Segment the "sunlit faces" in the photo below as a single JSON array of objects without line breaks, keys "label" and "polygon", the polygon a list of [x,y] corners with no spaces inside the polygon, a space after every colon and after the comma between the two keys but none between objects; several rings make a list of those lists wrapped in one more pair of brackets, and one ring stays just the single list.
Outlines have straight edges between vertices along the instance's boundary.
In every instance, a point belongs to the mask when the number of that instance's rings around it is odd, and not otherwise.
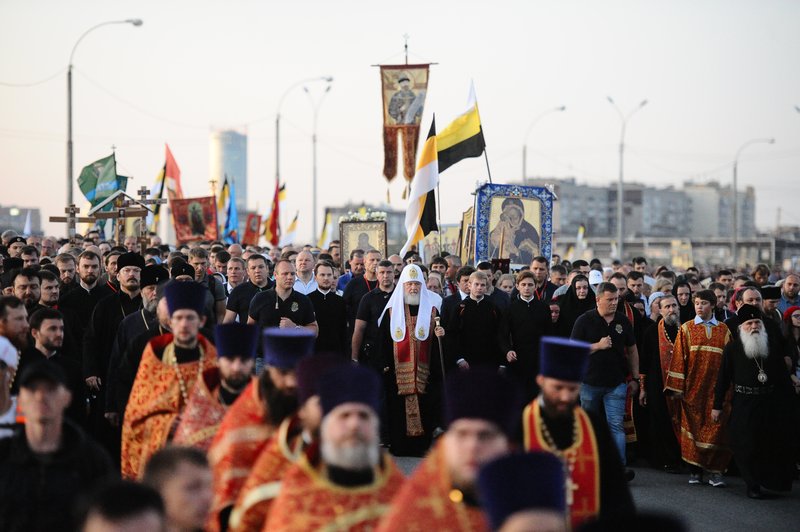
[{"label": "sunlit faces", "polygon": [[752,288],[748,288],[743,292],[742,297],[742,303],[745,304],[751,305],[763,310],[763,302],[762,297],[760,293],[757,289]]},{"label": "sunlit faces", "polygon": [[533,297],[535,286],[534,280],[529,277],[526,277],[517,282],[517,289],[519,293],[522,298],[528,300]]},{"label": "sunlit faces", "polygon": [[691,296],[691,289],[687,286],[679,286],[675,292],[678,302],[681,307],[685,306],[689,303]]},{"label": "sunlit faces", "polygon": [[200,257],[194,256],[190,256],[189,260],[189,264],[194,268],[195,272],[195,280],[199,281],[203,280],[205,275],[208,268],[209,263],[207,258]]},{"label": "sunlit faces", "polygon": [[296,272],[295,267],[291,262],[285,261],[280,261],[276,267],[275,274],[275,280],[278,287],[284,291],[291,290],[295,282]]},{"label": "sunlit faces", "polygon": [[384,291],[388,291],[393,286],[395,277],[395,272],[394,267],[377,266],[377,274],[378,282],[380,286]]},{"label": "sunlit faces", "polygon": [[58,303],[60,292],[59,282],[56,280],[52,280],[44,279],[41,284],[40,293],[40,303],[43,305],[52,307]]},{"label": "sunlit faces", "polygon": [[479,300],[484,296],[487,290],[487,282],[485,276],[481,275],[474,275],[470,277],[469,286],[470,296],[472,299]]},{"label": "sunlit faces", "polygon": [[581,300],[586,299],[588,295],[589,289],[589,285],[588,281],[582,280],[578,280],[575,285],[575,290],[577,298]]},{"label": "sunlit faces", "polygon": [[245,274],[245,270],[241,263],[237,260],[231,260],[227,263],[225,272],[229,283],[234,286],[238,286],[240,284],[244,281]]},{"label": "sunlit faces", "polygon": [[713,309],[715,305],[708,301],[699,297],[695,297],[694,302],[694,306],[695,312],[697,316],[704,320],[709,320],[713,314]]},{"label": "sunlit faces", "polygon": [[59,271],[60,280],[64,284],[68,284],[73,282],[75,276],[76,270],[76,265],[73,257],[68,258],[70,259],[64,260],[59,260],[56,264]]},{"label": "sunlit faces", "polygon": [[39,278],[35,275],[31,277],[22,274],[18,274],[14,280],[14,295],[21,300],[22,300],[26,307],[30,307],[39,302],[40,296],[40,283]]},{"label": "sunlit faces", "polygon": [[310,252],[306,251],[302,251],[295,257],[295,265],[297,274],[303,276],[301,275],[307,274],[313,270],[314,264],[314,260],[313,256]]},{"label": "sunlit faces", "polygon": [[139,290],[140,283],[141,269],[136,266],[126,266],[118,271],[118,279],[121,287],[129,292],[135,292]]},{"label": "sunlit faces", "polygon": [[420,300],[421,282],[410,281],[403,284],[404,296],[404,303],[410,305],[420,305]]},{"label": "sunlit faces", "polygon": [[[247,274],[251,283],[257,286],[261,287],[265,286],[268,281],[268,276],[269,274],[267,264],[265,259],[258,255],[254,255],[247,259]],[[229,262],[229,270],[232,264],[238,264],[234,261]]]},{"label": "sunlit faces", "polygon": [[786,277],[782,286],[782,291],[786,298],[794,300],[800,292],[800,277],[793,274],[791,274]]},{"label": "sunlit faces", "polygon": [[[79,277],[83,283],[90,287],[94,286],[98,279],[100,274],[100,262],[98,258],[88,257],[83,257],[79,260],[78,269],[78,273]],[[116,271],[116,259],[113,264]]]},{"label": "sunlit faces", "polygon": [[607,316],[612,315],[616,312],[619,300],[619,292],[606,292],[597,295],[597,306],[599,314],[603,316]]},{"label": "sunlit faces", "polygon": [[32,335],[37,344],[41,346],[48,352],[52,352],[62,348],[64,336],[64,324],[62,319],[44,319],[41,323],[38,329],[31,329]]},{"label": "sunlit faces", "polygon": [[[315,279],[320,290],[326,291],[332,288],[334,280],[333,268],[325,264],[321,264],[317,266],[316,271]],[[379,277],[380,279],[380,272]]]},{"label": "sunlit faces", "polygon": [[363,275],[365,270],[364,261],[364,256],[354,256],[349,262],[351,271],[353,275]]},{"label": "sunlit faces", "polygon": [[535,260],[531,263],[530,270],[534,276],[536,283],[539,284],[543,283],[547,279],[548,273],[548,267],[546,262],[540,262]]}]

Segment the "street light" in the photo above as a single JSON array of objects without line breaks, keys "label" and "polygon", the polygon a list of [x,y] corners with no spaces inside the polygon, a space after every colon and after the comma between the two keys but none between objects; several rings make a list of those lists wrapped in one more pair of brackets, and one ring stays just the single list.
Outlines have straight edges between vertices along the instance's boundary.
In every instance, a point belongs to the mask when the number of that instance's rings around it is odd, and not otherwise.
[{"label": "street light", "polygon": [[303,89],[308,97],[313,110],[312,150],[312,159],[313,163],[312,178],[312,240],[316,241],[317,219],[317,131],[318,115],[321,105],[331,88],[331,83],[330,81],[317,101],[314,100],[308,87],[304,85]]},{"label": "street light", "polygon": [[742,151],[751,145],[761,143],[774,144],[775,138],[757,138],[748,141],[741,146],[736,153],[733,168],[733,222],[732,241],[731,250],[734,269],[736,267],[738,247],[738,231],[739,227],[738,218],[738,197],[737,193],[738,187],[738,160]]},{"label": "street light", "polygon": [[325,81],[330,84],[333,80],[333,76],[320,76],[318,77],[306,78],[298,81],[289,86],[280,97],[276,113],[275,124],[275,136],[276,163],[275,174],[276,184],[279,185],[280,177],[280,129],[281,107],[286,96],[295,88],[310,82],[317,81]]},{"label": "street light", "polygon": [[89,33],[98,28],[103,26],[115,24],[130,24],[137,27],[143,25],[143,20],[138,19],[129,19],[103,22],[90,28],[83,33],[76,42],[72,49],[69,60],[67,79],[68,106],[67,111],[68,126],[67,137],[67,205],[73,204],[73,148],[72,125],[72,78],[73,60],[75,52],[79,44]]},{"label": "street light", "polygon": [[623,196],[624,190],[623,186],[624,160],[624,142],[627,123],[633,115],[648,103],[646,99],[642,101],[626,115],[625,115],[610,96],[606,96],[608,101],[618,113],[621,121],[621,131],[619,149],[619,178],[617,192],[617,228],[618,258],[622,261],[624,256],[623,245]]},{"label": "street light", "polygon": [[527,162],[527,141],[531,131],[536,124],[545,116],[554,112],[562,112],[566,110],[566,108],[563,104],[562,106],[556,107],[546,110],[541,113],[531,122],[526,131],[524,139],[522,154],[522,177],[524,181],[527,176],[526,164]]}]

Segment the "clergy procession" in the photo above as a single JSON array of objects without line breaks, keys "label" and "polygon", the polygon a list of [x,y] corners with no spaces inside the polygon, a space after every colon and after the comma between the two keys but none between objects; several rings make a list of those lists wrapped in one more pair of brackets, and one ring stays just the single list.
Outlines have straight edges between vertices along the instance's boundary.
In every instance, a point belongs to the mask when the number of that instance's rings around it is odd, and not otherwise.
[{"label": "clergy procession", "polygon": [[[800,6],[786,1],[769,9],[714,0],[699,3],[579,2],[361,2],[342,10],[340,2],[83,1],[75,2],[0,2],[0,59],[0,158],[3,170],[0,212],[0,532],[495,532],[800,530],[800,220],[797,209],[800,107],[796,101]],[[57,73],[44,78],[46,66],[65,44],[75,44]],[[145,19],[118,17],[118,3],[137,7]]]},{"label": "clergy procession", "polygon": [[[638,256],[628,263],[553,262],[537,255],[505,284],[497,261],[466,265],[455,255],[435,255],[426,265],[414,248],[402,256],[355,249],[342,261],[341,245],[264,247],[201,241],[178,247],[161,244],[154,233],[143,250],[133,238],[120,245],[94,231],[77,240],[25,238],[7,230],[2,236],[3,268],[0,307],[0,357],[5,385],[0,390],[0,523],[3,530],[99,530],[148,517],[170,530],[622,530],[653,522],[667,530],[685,530],[678,511],[665,503],[660,516],[636,511],[636,469],[650,468],[685,477],[686,489],[725,488],[729,478],[740,478],[750,499],[782,497],[798,475],[800,390],[800,277],[794,273],[761,275],[732,269],[675,271]],[[413,470],[403,472],[396,460],[417,456]]]}]

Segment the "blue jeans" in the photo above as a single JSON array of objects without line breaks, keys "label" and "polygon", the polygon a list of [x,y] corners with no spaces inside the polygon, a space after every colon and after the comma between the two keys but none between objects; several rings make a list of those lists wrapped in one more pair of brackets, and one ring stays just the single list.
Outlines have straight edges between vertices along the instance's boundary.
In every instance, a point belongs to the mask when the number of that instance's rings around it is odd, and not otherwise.
[{"label": "blue jeans", "polygon": [[584,410],[593,412],[598,415],[602,413],[602,406],[605,410],[605,414],[611,435],[619,452],[622,464],[626,464],[625,450],[626,441],[623,423],[627,386],[624,382],[615,387],[602,387],[583,384],[580,393],[581,405]]}]

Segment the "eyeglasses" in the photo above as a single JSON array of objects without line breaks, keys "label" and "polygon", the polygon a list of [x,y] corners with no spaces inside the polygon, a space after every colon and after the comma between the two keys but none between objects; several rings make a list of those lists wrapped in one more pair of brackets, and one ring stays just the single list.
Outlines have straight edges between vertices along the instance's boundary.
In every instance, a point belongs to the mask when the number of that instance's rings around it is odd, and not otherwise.
[{"label": "eyeglasses", "polygon": [[800,320],[800,314],[795,314],[791,315],[791,318],[793,319]]}]

